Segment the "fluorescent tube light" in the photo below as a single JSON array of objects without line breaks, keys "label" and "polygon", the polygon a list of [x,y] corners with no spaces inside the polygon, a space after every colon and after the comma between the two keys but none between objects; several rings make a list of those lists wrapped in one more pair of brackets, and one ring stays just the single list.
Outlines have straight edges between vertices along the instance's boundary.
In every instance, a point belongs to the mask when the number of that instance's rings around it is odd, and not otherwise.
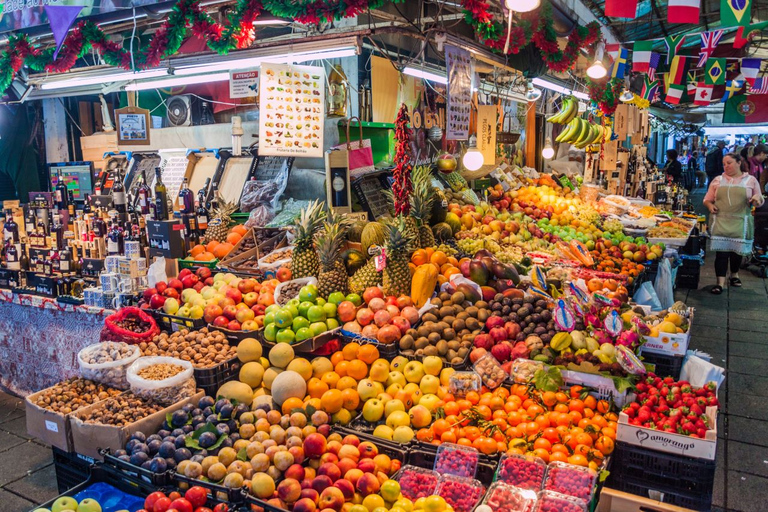
[{"label": "fluorescent tube light", "polygon": [[563,94],[568,95],[572,95],[580,99],[585,100],[589,100],[589,96],[585,93],[576,91],[559,85],[539,78],[534,78],[532,82],[535,85]]},{"label": "fluorescent tube light", "polygon": [[43,90],[53,90],[117,82],[159,77],[168,75],[167,69],[154,69],[137,72],[128,72],[105,74],[100,74],[91,76],[65,79],[42,83],[40,87]]},{"label": "fluorescent tube light", "polygon": [[325,59],[331,59],[355,56],[358,53],[354,47],[349,47],[311,52],[303,52],[280,55],[257,57],[219,62],[215,64],[207,65],[201,65],[175,69],[174,73],[179,76],[196,74],[217,71],[225,71],[254,68],[259,66],[263,63],[295,63]]},{"label": "fluorescent tube light", "polygon": [[126,91],[135,91],[150,90],[162,88],[167,88],[204,83],[223,81],[229,80],[230,76],[229,73],[214,73],[212,74],[206,74],[190,76],[173,77],[162,79],[128,84],[125,88]]},{"label": "fluorescent tube light", "polygon": [[403,69],[403,73],[407,75],[435,82],[440,84],[447,85],[447,76],[438,74],[432,72],[426,71],[422,69],[407,66]]}]

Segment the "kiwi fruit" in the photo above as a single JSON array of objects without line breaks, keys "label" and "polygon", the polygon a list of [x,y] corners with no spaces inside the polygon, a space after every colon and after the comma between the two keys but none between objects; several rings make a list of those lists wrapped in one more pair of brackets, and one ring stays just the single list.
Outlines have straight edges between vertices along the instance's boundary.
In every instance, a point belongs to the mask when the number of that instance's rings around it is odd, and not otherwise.
[{"label": "kiwi fruit", "polygon": [[452,296],[451,294],[451,301],[455,304],[462,304],[465,300],[465,295],[461,292],[456,291]]},{"label": "kiwi fruit", "polygon": [[406,335],[408,335],[414,338],[418,337],[417,329],[411,328],[406,331]]},{"label": "kiwi fruit", "polygon": [[409,349],[413,348],[414,344],[414,339],[411,335],[407,334],[401,338],[399,344],[401,349]]},{"label": "kiwi fruit", "polygon": [[456,332],[460,332],[464,329],[466,324],[465,323],[464,319],[458,318],[451,323],[452,327]]},{"label": "kiwi fruit", "polygon": [[439,353],[437,347],[432,345],[429,345],[423,349],[423,352],[424,356],[435,356],[439,355]]},{"label": "kiwi fruit", "polygon": [[479,321],[484,323],[489,317],[490,315],[488,311],[489,310],[480,309],[477,314],[477,318]]},{"label": "kiwi fruit", "polygon": [[466,308],[465,307],[465,311],[470,317],[477,318],[479,310],[476,306],[470,306]]},{"label": "kiwi fruit", "polygon": [[460,341],[455,339],[447,342],[447,346],[449,350],[458,350],[460,347]]},{"label": "kiwi fruit", "polygon": [[427,339],[428,339],[429,343],[434,344],[435,344],[442,339],[441,334],[438,332],[433,332],[428,335]]},{"label": "kiwi fruit", "polygon": [[429,312],[423,315],[422,320],[424,323],[431,322],[436,322],[437,318],[433,313]]},{"label": "kiwi fruit", "polygon": [[446,323],[451,326],[456,319],[456,317],[454,316],[447,316],[442,319],[442,322]]},{"label": "kiwi fruit", "polygon": [[458,357],[454,357],[451,361],[450,360],[451,364],[459,364],[463,362],[463,358]]},{"label": "kiwi fruit", "polygon": [[456,337],[456,333],[453,329],[449,328],[443,330],[443,339],[448,341],[452,340]]},{"label": "kiwi fruit", "polygon": [[474,306],[480,309],[488,309],[489,305],[488,302],[484,301],[485,300],[480,300],[475,303]]},{"label": "kiwi fruit", "polygon": [[458,352],[454,350],[450,350],[447,355],[447,360],[450,361],[451,361],[458,356]]},{"label": "kiwi fruit", "polygon": [[436,324],[436,325],[439,331],[443,331],[450,328],[450,324],[448,322],[444,321],[441,321]]},{"label": "kiwi fruit", "polygon": [[425,337],[421,337],[416,340],[415,341],[414,345],[417,350],[419,349],[423,349],[425,347],[429,345],[429,340]]},{"label": "kiwi fruit", "polygon": [[445,292],[441,292],[438,297],[439,299],[443,301],[448,300],[452,297],[451,296],[449,293]]},{"label": "kiwi fruit", "polygon": [[431,326],[435,324],[431,322],[426,322],[419,326],[417,330],[419,338],[420,337],[426,337],[432,332],[431,327]]},{"label": "kiwi fruit", "polygon": [[444,356],[447,352],[449,348],[449,346],[448,342],[444,340],[439,340],[441,341],[438,341],[435,347],[437,351],[440,356]]},{"label": "kiwi fruit", "polygon": [[[480,323],[477,318],[473,318],[471,317],[466,320],[466,328],[470,330],[470,331],[474,331],[480,328]],[[420,333],[421,335],[421,331],[419,331]]]},{"label": "kiwi fruit", "polygon": [[444,306],[439,309],[438,313],[441,318],[444,318],[448,316],[452,316],[455,314],[454,309],[453,307],[448,306]]},{"label": "kiwi fruit", "polygon": [[468,317],[469,319],[469,314],[464,311],[457,313],[456,318],[458,320],[466,320]]},{"label": "kiwi fruit", "polygon": [[462,347],[458,349],[457,354],[458,356],[462,358],[466,356],[469,351],[469,348],[467,347]]}]

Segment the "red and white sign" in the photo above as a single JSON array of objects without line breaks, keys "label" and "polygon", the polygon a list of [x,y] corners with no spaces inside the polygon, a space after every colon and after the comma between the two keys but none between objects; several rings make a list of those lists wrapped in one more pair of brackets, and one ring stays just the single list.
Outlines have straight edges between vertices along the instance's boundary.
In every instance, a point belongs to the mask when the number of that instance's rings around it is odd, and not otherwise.
[{"label": "red and white sign", "polygon": [[259,79],[259,71],[255,69],[254,70],[236,71],[230,72],[230,98],[254,98],[258,95]]}]

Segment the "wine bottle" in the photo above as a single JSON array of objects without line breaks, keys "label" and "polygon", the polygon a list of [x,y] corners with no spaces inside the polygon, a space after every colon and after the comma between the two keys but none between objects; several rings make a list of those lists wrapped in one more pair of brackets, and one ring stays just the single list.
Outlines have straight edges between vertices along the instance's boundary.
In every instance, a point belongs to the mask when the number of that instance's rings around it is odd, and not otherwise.
[{"label": "wine bottle", "polygon": [[56,206],[57,210],[67,210],[68,208],[69,198],[67,186],[64,182],[61,169],[58,169],[57,182],[54,193]]},{"label": "wine bottle", "polygon": [[143,175],[137,191],[138,205],[140,215],[146,215],[150,213],[151,191],[145,180]]},{"label": "wine bottle", "polygon": [[205,198],[211,179],[212,178],[207,178],[204,186],[198,193],[198,204],[196,212],[197,229],[199,230],[201,234],[207,229],[209,218],[208,211],[205,204]]},{"label": "wine bottle", "polygon": [[194,196],[193,192],[189,189],[188,185],[188,181],[186,177],[182,180],[182,184],[178,196],[178,207],[179,211],[182,215],[195,213],[194,200]]},{"label": "wine bottle", "polygon": [[116,211],[121,218],[126,212],[126,201],[125,190],[121,173],[119,168],[115,172],[114,184],[112,188],[112,200]]},{"label": "wine bottle", "polygon": [[18,226],[13,217],[13,211],[9,209],[10,210],[6,210],[6,220],[4,224],[3,232],[4,236],[4,241],[9,241],[14,244],[19,242],[19,235]]},{"label": "wine bottle", "polygon": [[161,168],[157,167],[155,170],[156,177],[155,190],[155,220],[164,221],[168,219],[167,190],[161,179]]}]

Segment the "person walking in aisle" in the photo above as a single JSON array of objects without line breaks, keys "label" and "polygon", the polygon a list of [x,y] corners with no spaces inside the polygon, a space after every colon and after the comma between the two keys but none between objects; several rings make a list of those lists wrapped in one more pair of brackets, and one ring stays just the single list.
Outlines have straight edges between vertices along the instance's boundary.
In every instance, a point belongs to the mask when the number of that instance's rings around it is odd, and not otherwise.
[{"label": "person walking in aisle", "polygon": [[664,166],[663,170],[667,175],[672,177],[672,181],[681,185],[684,185],[684,179],[682,166],[678,159],[678,152],[673,149],[666,150],[667,161]]},{"label": "person walking in aisle", "polygon": [[754,235],[754,224],[751,210],[752,206],[760,207],[764,202],[757,180],[747,173],[742,172],[742,158],[739,154],[731,153],[723,156],[723,174],[714,178],[711,182],[703,202],[710,212],[710,230],[709,251],[716,251],[715,268],[717,283],[710,291],[714,294],[721,294],[724,288],[729,266],[730,266],[730,287],[740,287],[739,271],[743,256],[751,254]]},{"label": "person walking in aisle", "polygon": [[708,184],[711,184],[715,178],[723,173],[723,158],[725,145],[725,141],[718,141],[715,147],[706,157],[705,168],[708,179]]},{"label": "person walking in aisle", "polygon": [[768,156],[768,146],[763,144],[759,144],[753,147],[752,154],[747,159],[749,174],[754,177],[759,181],[763,170],[763,164]]}]

